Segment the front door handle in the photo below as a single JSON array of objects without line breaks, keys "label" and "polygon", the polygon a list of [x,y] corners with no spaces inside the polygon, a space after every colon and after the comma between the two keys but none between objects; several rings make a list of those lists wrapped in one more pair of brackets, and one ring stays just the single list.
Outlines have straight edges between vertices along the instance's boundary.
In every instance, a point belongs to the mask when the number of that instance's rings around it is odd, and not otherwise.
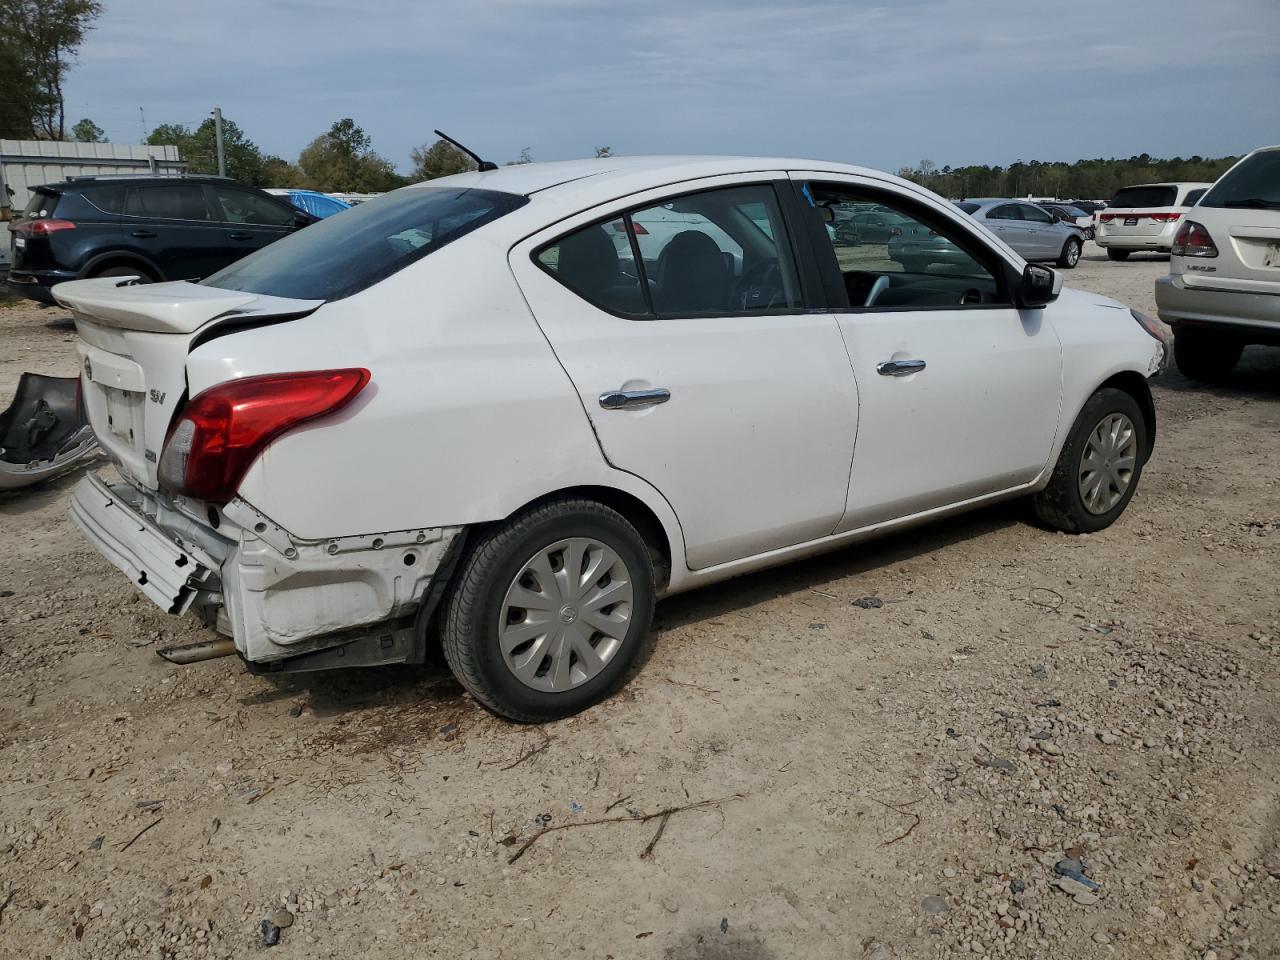
[{"label": "front door handle", "polygon": [[878,373],[883,376],[901,377],[910,375],[926,369],[926,361],[917,359],[912,360],[890,361],[879,363],[876,368]]},{"label": "front door handle", "polygon": [[156,236],[155,232],[140,229],[132,231],[131,236],[138,238],[155,238]]},{"label": "front door handle", "polygon": [[237,231],[229,233],[229,238],[233,240],[247,240],[252,239],[252,235],[248,233]]},{"label": "front door handle", "polygon": [[650,406],[666,403],[670,398],[670,391],[664,388],[653,388],[640,390],[623,390],[611,391],[600,394],[598,399],[601,407],[607,410],[612,410]]}]

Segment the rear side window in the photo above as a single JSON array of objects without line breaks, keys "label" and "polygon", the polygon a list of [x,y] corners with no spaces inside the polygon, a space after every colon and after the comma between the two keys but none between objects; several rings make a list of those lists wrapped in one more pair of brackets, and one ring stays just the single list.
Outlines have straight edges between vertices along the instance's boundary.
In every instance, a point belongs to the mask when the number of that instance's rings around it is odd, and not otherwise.
[{"label": "rear side window", "polygon": [[1253,154],[1224,175],[1209,191],[1200,204],[1204,207],[1229,208],[1280,209],[1280,150],[1270,150]]},{"label": "rear side window", "polygon": [[971,202],[965,202],[955,202],[955,206],[965,213],[971,215],[979,209],[979,204]]},{"label": "rear side window", "polygon": [[341,216],[324,219],[263,248],[202,281],[204,285],[259,294],[313,300],[337,300],[359,292],[463,236],[528,203],[527,197],[482,189],[417,187],[399,190],[358,205]]},{"label": "rear side window", "polygon": [[60,198],[60,194],[38,190],[33,192],[22,214],[23,219],[39,219],[52,217]]},{"label": "rear side window", "polygon": [[103,212],[118,215],[124,212],[125,200],[125,188],[121,186],[105,186],[83,190],[83,196],[90,204]]},{"label": "rear side window", "polygon": [[1208,188],[1198,188],[1188,192],[1182,201],[1181,205],[1190,207],[1195,205],[1206,192]]},{"label": "rear side window", "polygon": [[1173,186],[1140,186],[1124,188],[1118,191],[1108,206],[1112,208],[1129,208],[1170,207],[1176,205],[1177,188]]},{"label": "rear side window", "polygon": [[616,314],[670,318],[700,315],[719,316],[779,312],[800,308],[803,301],[792,251],[772,186],[762,184],[716,189],[677,197],[590,225],[537,250],[536,262],[584,299]]},{"label": "rear side window", "polygon": [[207,206],[203,189],[199,184],[177,184],[160,186],[136,187],[128,189],[125,204],[125,212],[127,216],[194,221],[207,221],[212,219]]},{"label": "rear side window", "polygon": [[986,216],[987,219],[1022,220],[1022,215],[1019,206],[1015,204],[1005,204],[991,209]]}]

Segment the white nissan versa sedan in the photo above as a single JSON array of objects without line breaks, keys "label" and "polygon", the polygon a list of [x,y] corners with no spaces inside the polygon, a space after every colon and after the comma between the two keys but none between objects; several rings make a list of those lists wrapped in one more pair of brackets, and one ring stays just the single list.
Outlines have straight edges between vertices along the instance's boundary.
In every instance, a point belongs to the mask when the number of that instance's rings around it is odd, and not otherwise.
[{"label": "white nissan versa sedan", "polygon": [[[1105,297],[1064,289],[1052,268],[1028,264],[954,205],[915,185],[868,169],[810,161],[715,158],[609,158],[473,172],[397,190],[267,247],[201,282],[140,285],[118,278],[65,282],[53,294],[75,313],[87,416],[124,482],[85,477],[73,491],[71,517],[93,544],[166,611],[195,613],[225,635],[255,673],[422,660],[436,630],[455,675],[480,702],[512,720],[537,721],[573,714],[615,692],[647,658],[655,599],[1000,499],[1029,495],[1044,523],[1069,532],[1097,531],[1114,522],[1132,497],[1156,434],[1148,380],[1166,361],[1159,325]],[[838,205],[873,204],[944,236],[968,256],[907,273],[881,243],[841,244],[826,228]],[[643,223],[678,221],[657,243],[637,236]]]}]

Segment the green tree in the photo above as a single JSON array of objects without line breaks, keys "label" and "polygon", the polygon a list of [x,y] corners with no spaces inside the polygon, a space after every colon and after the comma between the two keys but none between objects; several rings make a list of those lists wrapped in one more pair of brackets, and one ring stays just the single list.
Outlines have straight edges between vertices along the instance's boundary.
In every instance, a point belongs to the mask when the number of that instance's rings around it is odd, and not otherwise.
[{"label": "green tree", "polygon": [[295,164],[273,155],[264,157],[262,186],[271,187],[295,187],[301,185],[304,181],[304,176],[300,168]]},{"label": "green tree", "polygon": [[329,131],[313,140],[299,155],[298,164],[306,186],[328,192],[382,192],[401,186],[404,181],[395,171],[391,163],[373,151],[370,137],[350,117],[334,122]]},{"label": "green tree", "polygon": [[101,4],[95,0],[0,0],[0,136],[21,138],[66,139],[63,87],[72,59],[101,10]]},{"label": "green tree", "polygon": [[613,157],[614,155],[612,147],[608,146],[598,146],[594,148],[594,154],[596,158],[606,158]]},{"label": "green tree", "polygon": [[[152,145],[173,144],[178,146],[182,158],[192,173],[217,174],[216,132],[214,119],[210,116],[193,131],[181,124],[162,124],[153,129],[146,140]],[[225,167],[227,176],[255,186],[264,185],[266,176],[266,159],[256,144],[249,140],[234,122],[224,117],[223,132]]]},{"label": "green tree", "polygon": [[439,139],[429,146],[425,144],[412,150],[410,155],[414,168],[409,177],[411,183],[438,178],[477,169],[475,162],[467,155],[447,141]]},{"label": "green tree", "polygon": [[90,143],[102,143],[109,142],[104,130],[88,118],[83,118],[72,127],[72,137],[74,141]]}]

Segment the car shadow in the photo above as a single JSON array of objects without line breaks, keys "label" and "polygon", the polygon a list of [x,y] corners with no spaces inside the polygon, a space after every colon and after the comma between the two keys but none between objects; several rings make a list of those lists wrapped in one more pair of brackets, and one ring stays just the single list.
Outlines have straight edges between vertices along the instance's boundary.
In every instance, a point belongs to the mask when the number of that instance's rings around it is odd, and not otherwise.
[{"label": "car shadow", "polygon": [[[304,703],[315,716],[340,722],[368,712],[389,727],[377,736],[389,745],[414,738],[454,738],[461,723],[470,726],[491,716],[467,696],[447,668],[437,642],[430,643],[427,663],[295,674],[263,675],[272,685],[240,700],[243,705],[263,705],[291,700]],[[1026,503],[1013,500],[906,531],[668,598],[659,603],[653,629],[661,632],[746,609],[765,600],[805,593],[842,578],[869,573],[1027,521]],[[350,729],[351,740],[371,749],[368,734]]]},{"label": "car shadow", "polygon": [[[663,631],[744,609],[764,600],[810,592],[832,581],[888,568],[950,546],[1028,521],[1027,505],[1022,501],[1009,501],[846,547],[810,558],[751,574],[669,598],[658,605],[654,628]],[[849,595],[850,602],[858,597]]]},{"label": "car shadow", "polygon": [[1212,385],[1189,379],[1178,371],[1176,365],[1172,365],[1162,376],[1151,382],[1157,397],[1162,390],[1180,394],[1197,394],[1225,398],[1239,398],[1243,396],[1269,401],[1280,401],[1280,348],[1267,346],[1250,346],[1245,349],[1239,361],[1226,381],[1221,384]]}]

